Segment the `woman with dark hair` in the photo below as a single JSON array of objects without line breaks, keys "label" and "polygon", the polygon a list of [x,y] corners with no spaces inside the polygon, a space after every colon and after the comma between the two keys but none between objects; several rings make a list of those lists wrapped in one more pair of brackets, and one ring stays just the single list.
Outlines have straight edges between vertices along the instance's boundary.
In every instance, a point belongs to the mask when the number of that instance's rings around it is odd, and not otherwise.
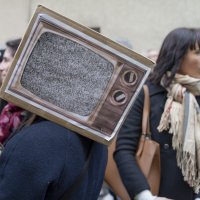
[{"label": "woman with dark hair", "polygon": [[200,132],[200,115],[199,111],[200,97],[200,34],[199,30],[190,28],[177,28],[169,33],[164,40],[158,56],[157,62],[153,72],[147,84],[150,94],[150,128],[153,140],[160,144],[161,164],[161,174],[160,187],[158,196],[153,196],[150,190],[147,180],[137,164],[135,156],[137,149],[139,140],[141,133],[141,128],[144,99],[144,92],[142,91],[138,97],[129,114],[118,135],[114,157],[119,169],[120,174],[131,199],[144,200],[174,199],[175,200],[200,200]]}]

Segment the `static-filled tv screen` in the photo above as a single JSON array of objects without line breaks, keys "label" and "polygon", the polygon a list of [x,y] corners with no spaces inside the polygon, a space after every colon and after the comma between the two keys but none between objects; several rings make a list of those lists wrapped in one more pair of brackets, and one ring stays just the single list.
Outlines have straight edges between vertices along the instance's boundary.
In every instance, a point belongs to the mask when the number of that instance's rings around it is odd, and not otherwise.
[{"label": "static-filled tv screen", "polygon": [[[95,108],[102,96],[112,76],[114,69],[114,65],[100,55],[78,43],[57,34],[49,32],[46,32],[41,35],[33,49],[24,69],[21,81],[22,86],[29,91],[40,98],[61,108],[70,112],[83,116],[89,116]],[[55,95],[59,89],[59,96]]]},{"label": "static-filled tv screen", "polygon": [[1,97],[36,114],[53,121],[89,138],[108,145],[117,134],[121,126],[150,72],[150,67],[153,63],[146,58],[90,29],[41,6],[38,6],[19,47],[11,67],[4,83],[1,89]]}]

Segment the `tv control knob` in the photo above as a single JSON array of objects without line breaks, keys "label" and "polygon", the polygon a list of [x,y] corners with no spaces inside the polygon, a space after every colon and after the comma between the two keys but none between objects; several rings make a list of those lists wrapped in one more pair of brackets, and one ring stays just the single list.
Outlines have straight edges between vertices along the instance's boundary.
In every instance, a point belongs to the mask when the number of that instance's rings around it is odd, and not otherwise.
[{"label": "tv control knob", "polygon": [[111,100],[113,104],[117,105],[121,105],[125,103],[126,103],[127,99],[127,94],[124,92],[120,90],[115,90],[117,91],[114,91],[112,96],[112,100]]},{"label": "tv control knob", "polygon": [[135,85],[138,79],[137,73],[134,71],[127,71],[125,72],[124,72],[123,76],[123,80],[124,84],[128,85],[129,86]]}]

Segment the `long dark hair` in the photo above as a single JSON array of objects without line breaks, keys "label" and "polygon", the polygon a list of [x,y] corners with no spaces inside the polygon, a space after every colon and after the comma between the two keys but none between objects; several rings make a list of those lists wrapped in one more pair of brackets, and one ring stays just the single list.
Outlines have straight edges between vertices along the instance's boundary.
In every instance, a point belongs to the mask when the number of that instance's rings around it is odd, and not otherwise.
[{"label": "long dark hair", "polygon": [[199,29],[187,28],[177,28],[169,33],[164,40],[159,53],[157,60],[156,65],[150,78],[151,81],[156,84],[160,84],[161,78],[165,75],[167,71],[171,71],[171,75],[164,81],[164,86],[169,86],[175,75],[178,71],[180,68],[184,58],[187,53],[189,49],[192,50],[196,49],[196,45],[200,46],[200,31]]},{"label": "long dark hair", "polygon": [[13,58],[14,56],[21,41],[20,37],[19,39],[10,40],[6,42],[6,46],[11,49],[12,53]]}]

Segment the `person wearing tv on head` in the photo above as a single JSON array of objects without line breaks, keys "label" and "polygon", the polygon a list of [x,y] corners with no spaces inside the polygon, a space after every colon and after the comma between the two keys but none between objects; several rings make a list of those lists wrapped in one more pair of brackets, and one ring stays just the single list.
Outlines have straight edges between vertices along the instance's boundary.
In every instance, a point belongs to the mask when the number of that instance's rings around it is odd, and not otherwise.
[{"label": "person wearing tv on head", "polygon": [[[13,104],[8,107],[10,103],[6,103],[7,109],[3,108],[0,117],[0,137],[4,146],[0,158],[0,200],[61,200],[65,199],[70,200],[94,200],[98,198],[103,182],[107,159],[107,147],[101,144],[74,132],[51,121],[46,120],[33,114],[21,123],[20,116],[25,110],[19,108]],[[0,67],[3,73],[2,78],[5,78],[7,70],[10,66],[5,64],[7,62],[11,63],[14,55],[7,43],[7,48],[4,55],[4,59]],[[14,108],[12,113],[10,108]],[[20,126],[13,128],[17,124]]]},{"label": "person wearing tv on head", "polygon": [[150,95],[150,130],[152,135],[152,139],[160,144],[161,175],[159,192],[157,196],[152,195],[150,191],[150,187],[145,177],[137,164],[135,155],[137,150],[138,143],[141,133],[141,127],[144,99],[144,90],[141,91],[118,135],[114,157],[124,184],[131,198],[138,200],[157,200],[161,199],[188,200],[200,200],[200,175],[199,171],[200,167],[200,117],[199,113],[200,95],[200,33],[198,29],[190,28],[176,28],[169,33],[164,40],[159,53],[156,65],[147,83]]}]

